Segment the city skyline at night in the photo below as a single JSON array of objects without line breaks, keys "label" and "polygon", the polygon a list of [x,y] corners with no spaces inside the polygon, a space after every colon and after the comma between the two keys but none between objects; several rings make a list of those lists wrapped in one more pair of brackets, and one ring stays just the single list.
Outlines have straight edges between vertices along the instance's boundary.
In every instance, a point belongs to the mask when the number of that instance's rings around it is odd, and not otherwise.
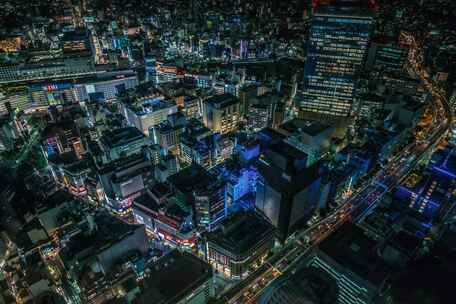
[{"label": "city skyline at night", "polygon": [[456,106],[456,4],[449,0],[292,0],[288,1],[156,0],[3,0],[0,11],[0,303],[15,304],[442,304],[454,303],[451,282],[456,273],[456,145],[454,117]]}]

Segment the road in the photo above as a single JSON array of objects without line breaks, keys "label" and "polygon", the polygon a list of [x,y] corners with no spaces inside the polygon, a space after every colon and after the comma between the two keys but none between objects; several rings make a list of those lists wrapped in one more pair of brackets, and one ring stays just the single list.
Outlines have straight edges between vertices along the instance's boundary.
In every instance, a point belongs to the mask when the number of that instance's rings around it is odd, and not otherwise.
[{"label": "road", "polygon": [[389,192],[400,183],[416,166],[420,160],[434,150],[436,146],[444,139],[450,129],[453,117],[445,92],[432,79],[423,65],[423,49],[420,43],[410,34],[404,33],[402,38],[406,39],[410,46],[407,68],[410,73],[418,76],[429,93],[433,96],[435,109],[432,123],[424,137],[411,143],[398,153],[389,164],[373,175],[365,182],[365,186],[353,194],[326,217],[314,225],[295,234],[294,238],[288,241],[285,246],[264,264],[253,272],[245,279],[220,296],[220,300],[230,304],[255,303],[265,288],[278,277],[293,267],[297,261],[348,220],[359,222],[372,212],[381,200],[384,194]]}]

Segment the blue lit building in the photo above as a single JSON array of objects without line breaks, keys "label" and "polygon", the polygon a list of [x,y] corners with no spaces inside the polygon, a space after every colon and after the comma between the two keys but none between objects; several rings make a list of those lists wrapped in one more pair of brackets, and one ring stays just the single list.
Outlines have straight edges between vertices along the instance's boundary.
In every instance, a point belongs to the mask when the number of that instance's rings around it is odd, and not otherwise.
[{"label": "blue lit building", "polygon": [[145,60],[145,72],[146,76],[145,76],[147,81],[155,81],[156,83],[156,58],[154,57],[146,57]]},{"label": "blue lit building", "polygon": [[255,165],[242,165],[238,162],[234,161],[227,161],[211,170],[212,173],[217,176],[226,183],[226,206],[228,214],[232,213],[241,209],[251,209],[255,207],[255,196],[257,180],[259,176],[259,173]]},{"label": "blue lit building", "polygon": [[238,140],[235,147],[235,150],[239,157],[241,161],[245,162],[249,162],[256,159],[260,156],[260,145],[258,141],[248,141],[250,140],[242,141]]},{"label": "blue lit building", "polygon": [[431,170],[438,175],[445,178],[452,180],[456,179],[456,158],[455,153],[456,149],[453,147],[448,147],[438,151],[434,153],[430,161],[429,165]]},{"label": "blue lit building", "polygon": [[302,118],[342,118],[350,116],[359,73],[363,67],[369,42],[369,37],[374,25],[374,19],[371,12],[352,8],[344,8],[327,7],[317,10],[313,18],[307,59],[304,72],[303,93],[298,101]]},{"label": "blue lit building", "polygon": [[407,207],[413,218],[408,220],[406,225],[402,225],[410,232],[414,233],[418,238],[423,238],[427,236],[434,221],[442,216],[447,212],[454,188],[452,181],[447,178],[447,176],[427,171],[426,173],[421,175],[411,174],[402,185],[398,186],[394,195],[395,199]]},{"label": "blue lit building", "polygon": [[197,78],[197,86],[200,88],[211,88],[213,85],[213,81],[214,83],[212,76],[208,75],[199,75],[195,78]]}]

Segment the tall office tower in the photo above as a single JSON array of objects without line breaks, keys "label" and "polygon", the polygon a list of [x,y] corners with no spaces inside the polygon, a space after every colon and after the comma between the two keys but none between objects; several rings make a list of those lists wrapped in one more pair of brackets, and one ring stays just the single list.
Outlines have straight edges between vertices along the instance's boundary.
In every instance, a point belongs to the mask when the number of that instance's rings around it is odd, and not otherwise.
[{"label": "tall office tower", "polygon": [[327,6],[318,8],[313,18],[307,59],[304,72],[303,93],[298,100],[301,118],[340,120],[350,116],[358,78],[365,60],[370,34],[374,25],[373,13],[366,9],[351,7],[343,7]]},{"label": "tall office tower", "polygon": [[320,179],[319,168],[320,164],[316,163],[310,167],[306,167],[308,156],[307,154],[285,142],[279,142],[266,148],[258,164],[258,168],[259,176],[257,180],[256,197],[255,204],[257,209],[265,215],[277,230],[277,235],[282,242],[291,234],[311,217],[317,203],[320,191]]}]

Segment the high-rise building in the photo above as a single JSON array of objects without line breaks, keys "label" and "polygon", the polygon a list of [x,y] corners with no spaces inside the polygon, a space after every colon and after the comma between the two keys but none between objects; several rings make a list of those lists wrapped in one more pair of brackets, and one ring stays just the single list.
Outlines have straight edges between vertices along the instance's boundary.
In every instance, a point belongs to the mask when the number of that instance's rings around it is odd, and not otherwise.
[{"label": "high-rise building", "polygon": [[269,123],[270,109],[267,105],[261,104],[254,104],[256,105],[252,105],[249,109],[248,116],[248,127],[255,131],[268,127]]},{"label": "high-rise building", "polygon": [[137,223],[144,224],[147,232],[155,237],[160,239],[170,246],[179,248],[185,250],[192,250],[196,245],[196,232],[193,221],[193,214],[192,207],[179,200],[174,196],[172,196],[170,190],[166,184],[161,183],[158,183],[147,189],[146,193],[136,198],[133,204],[133,214]]},{"label": "high-rise building", "polygon": [[348,8],[327,6],[318,9],[313,18],[307,59],[304,72],[303,93],[299,101],[300,115],[304,118],[315,118],[319,119],[326,118],[341,119],[350,116],[357,83],[357,79],[365,60],[369,39],[374,23],[374,19],[371,11],[354,8]]},{"label": "high-rise building", "polygon": [[[230,159],[211,169],[211,173],[215,174],[222,180],[226,182],[226,203],[227,213],[230,214],[238,211],[239,210],[252,209],[255,205],[255,197],[257,182],[259,175],[257,168],[253,164],[245,162],[247,160],[248,156],[255,155],[255,151],[246,151],[240,157],[241,161]],[[248,148],[255,150],[253,146]]]},{"label": "high-rise building", "polygon": [[385,43],[372,43],[367,59],[366,65],[366,69],[371,70],[377,70],[387,72],[401,72],[405,63],[407,54],[407,49],[398,47],[393,44]]},{"label": "high-rise building", "polygon": [[119,260],[132,252],[136,252],[142,255],[146,255],[148,243],[146,232],[143,225],[134,225],[126,223],[104,212],[99,212],[94,215],[88,215],[87,218],[73,226],[74,230],[65,231],[61,238],[65,240],[65,245],[61,250],[59,255],[65,267],[71,276],[78,277],[87,269],[91,269],[97,272],[108,273],[118,265]]},{"label": "high-rise building", "polygon": [[181,137],[185,130],[186,120],[184,116],[179,112],[172,115],[169,115],[167,120],[155,126],[152,133],[153,140],[163,148],[169,151],[175,155],[179,155],[180,147]]},{"label": "high-rise building", "polygon": [[276,129],[279,132],[287,137],[284,141],[307,154],[307,166],[310,166],[323,157],[330,149],[332,142],[332,138],[343,138],[345,128],[332,126],[323,122],[302,120],[300,119],[293,119],[283,124]]},{"label": "high-rise building", "polygon": [[181,111],[187,119],[195,118],[197,119],[201,117],[201,111],[202,106],[201,103],[201,99],[197,97],[184,96],[183,100],[182,105]]},{"label": "high-rise building", "polygon": [[307,168],[307,154],[285,142],[280,142],[269,147],[268,146],[258,164],[258,169],[260,176],[257,180],[256,199],[256,206],[271,222],[278,230],[279,237],[282,241],[294,230],[298,227],[310,217],[318,200],[320,185],[319,162]]},{"label": "high-rise building", "polygon": [[77,129],[76,125],[71,121],[63,121],[55,124],[50,124],[46,126],[42,133],[43,140],[42,142],[43,148],[45,153],[48,157],[55,154],[60,154],[72,151],[75,152],[77,157],[81,158],[84,149],[82,145],[82,141]]}]

